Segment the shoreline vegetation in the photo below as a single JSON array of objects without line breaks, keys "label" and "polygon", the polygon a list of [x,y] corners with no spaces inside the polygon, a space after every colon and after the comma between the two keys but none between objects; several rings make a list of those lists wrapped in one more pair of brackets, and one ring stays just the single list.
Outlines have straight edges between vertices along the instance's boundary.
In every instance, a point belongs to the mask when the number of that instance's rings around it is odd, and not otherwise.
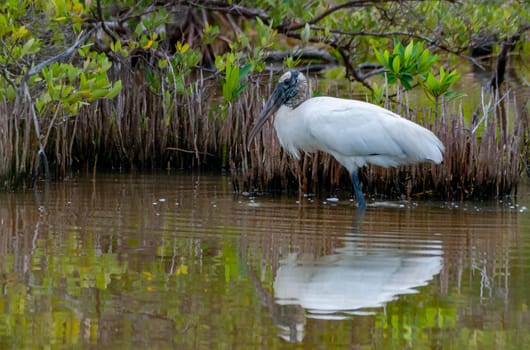
[{"label": "shoreline vegetation", "polygon": [[[402,4],[384,0],[379,6],[363,5],[335,8],[316,7],[306,20],[285,9],[283,15],[299,22],[278,22],[274,10],[206,1],[197,8],[186,2],[131,9],[136,15],[113,12],[109,2],[96,1],[92,9],[74,1],[60,13],[58,5],[51,10],[39,2],[25,9],[9,8],[9,0],[0,12],[0,21],[6,22],[0,56],[0,181],[4,190],[32,187],[40,180],[60,181],[79,172],[94,173],[102,169],[210,169],[230,172],[235,191],[255,193],[285,191],[304,193],[351,193],[351,183],[346,171],[331,156],[321,153],[305,155],[300,162],[290,158],[280,147],[272,126],[268,125],[250,146],[246,144],[247,134],[284,69],[298,68],[310,77],[313,94],[358,96],[387,108],[432,130],[447,147],[442,165],[426,164],[386,169],[369,166],[363,169],[361,180],[365,194],[380,198],[436,198],[454,200],[497,198],[516,194],[518,184],[528,168],[529,69],[528,62],[530,24],[519,21],[502,37],[496,36],[507,28],[498,28],[495,35],[480,34],[494,41],[478,43],[479,30],[458,45],[410,30],[406,33],[396,25],[385,29],[367,28],[355,33],[345,32],[331,24],[339,14],[364,21],[403,5],[407,11],[403,16],[425,11],[431,6],[455,10],[453,2]],[[470,105],[468,97],[454,90],[461,73],[451,67],[461,68],[463,62],[486,76],[478,105]],[[61,37],[71,44],[45,51],[47,45],[36,29],[38,25],[47,25],[48,35]],[[524,17],[520,8],[507,8],[508,15]],[[348,88],[343,89],[324,81],[344,81]],[[66,18],[58,24],[52,21],[60,14]],[[411,98],[424,92],[425,98]],[[350,45],[340,40],[351,38]]]}]

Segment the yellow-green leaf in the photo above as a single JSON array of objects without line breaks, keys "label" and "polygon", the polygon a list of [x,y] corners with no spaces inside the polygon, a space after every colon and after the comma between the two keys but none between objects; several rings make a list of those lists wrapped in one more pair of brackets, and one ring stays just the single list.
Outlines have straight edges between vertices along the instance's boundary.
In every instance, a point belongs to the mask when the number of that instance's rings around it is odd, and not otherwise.
[{"label": "yellow-green leaf", "polygon": [[400,69],[400,56],[395,56],[393,60],[392,65],[393,70],[395,73],[399,73]]},{"label": "yellow-green leaf", "polygon": [[113,86],[108,92],[106,96],[106,98],[111,99],[118,95],[122,88],[122,84],[121,80],[119,80],[115,82]]}]

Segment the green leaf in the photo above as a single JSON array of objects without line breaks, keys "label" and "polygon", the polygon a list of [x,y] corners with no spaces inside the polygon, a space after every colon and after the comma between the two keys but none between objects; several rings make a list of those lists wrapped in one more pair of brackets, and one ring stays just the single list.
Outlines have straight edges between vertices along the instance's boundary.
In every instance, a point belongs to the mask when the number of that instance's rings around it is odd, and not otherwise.
[{"label": "green leaf", "polygon": [[384,55],[384,51],[380,50],[374,50],[374,53],[378,62],[383,66],[387,66],[387,61],[385,59]]},{"label": "green leaf", "polygon": [[238,96],[245,90],[248,85],[248,83],[243,83],[245,84],[241,84],[235,91],[235,96]]},{"label": "green leaf", "polygon": [[240,76],[239,79],[241,81],[245,79],[251,71],[253,67],[253,65],[251,64],[245,64],[241,69],[239,75]]},{"label": "green leaf", "polygon": [[8,101],[14,101],[17,95],[16,91],[14,87],[8,84],[6,93]]},{"label": "green leaf", "polygon": [[69,105],[73,105],[78,103],[82,100],[83,96],[79,93],[74,93],[66,98],[64,101],[65,103]]},{"label": "green leaf", "polygon": [[158,67],[158,68],[162,69],[166,69],[168,65],[168,60],[166,59],[159,59],[157,63]]},{"label": "green leaf", "polygon": [[35,49],[33,47],[35,43],[35,39],[33,38],[31,38],[23,45],[21,54],[20,55],[21,58],[29,53],[34,54],[32,53],[36,53],[37,50],[38,52],[38,47],[36,47],[36,52]]},{"label": "green leaf", "polygon": [[436,78],[433,74],[429,72],[427,75],[426,84],[427,86],[430,90],[434,90],[438,88],[439,84],[438,80]]},{"label": "green leaf", "polygon": [[216,69],[220,71],[224,71],[225,69],[225,62],[223,58],[224,57],[220,55],[215,57],[215,65]]},{"label": "green leaf", "polygon": [[411,41],[407,46],[404,53],[404,59],[405,61],[409,61],[411,57],[414,46],[414,43],[411,39]]},{"label": "green leaf", "polygon": [[390,66],[390,55],[389,51],[385,50],[384,53],[384,58],[383,63],[384,61],[383,65],[389,68]]},{"label": "green leaf", "polygon": [[400,81],[403,86],[406,90],[408,90],[412,89],[412,85],[411,84],[413,80],[413,78],[411,75],[407,74],[403,75],[402,74]]},{"label": "green leaf", "polygon": [[451,101],[459,98],[467,96],[465,93],[460,93],[452,91],[447,91],[443,96],[445,97],[447,101]]},{"label": "green leaf", "polygon": [[108,90],[104,89],[94,89],[96,90],[92,90],[91,99],[98,99],[104,97],[106,97],[108,93]]},{"label": "green leaf", "polygon": [[8,25],[8,20],[6,16],[4,14],[0,13],[0,37],[2,37],[8,33],[10,31]]},{"label": "green leaf", "polygon": [[401,72],[400,71],[401,64],[400,66],[401,61],[400,56],[395,56],[392,62],[392,66],[393,72],[397,73]]},{"label": "green leaf", "polygon": [[451,84],[451,85],[455,83],[456,81],[460,79],[461,75],[458,71],[454,70],[447,76],[446,80]]},{"label": "green leaf", "polygon": [[107,99],[111,99],[118,95],[122,88],[122,84],[121,80],[119,80],[115,82],[112,88],[108,92],[106,96]]},{"label": "green leaf", "polygon": [[402,46],[400,41],[396,38],[393,39],[393,44],[394,48],[393,53],[395,55],[399,54],[399,52]]},{"label": "green leaf", "polygon": [[445,79],[446,75],[446,73],[444,69],[442,65],[440,68],[439,75],[440,78],[439,79],[442,83]]}]

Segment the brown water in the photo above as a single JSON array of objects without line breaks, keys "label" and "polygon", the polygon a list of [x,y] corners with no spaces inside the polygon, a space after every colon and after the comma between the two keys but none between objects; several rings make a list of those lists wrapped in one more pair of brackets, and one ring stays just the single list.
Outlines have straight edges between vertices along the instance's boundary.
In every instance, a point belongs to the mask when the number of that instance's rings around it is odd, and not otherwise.
[{"label": "brown water", "polygon": [[228,177],[172,174],[98,176],[97,181],[82,178],[53,185],[38,192],[0,194],[0,345],[1,349],[50,348],[159,349],[417,349],[524,349],[530,347],[530,230],[529,195],[521,195],[516,205],[495,203],[391,202],[377,203],[361,215],[348,200],[338,202],[287,197],[247,197],[234,195]]}]

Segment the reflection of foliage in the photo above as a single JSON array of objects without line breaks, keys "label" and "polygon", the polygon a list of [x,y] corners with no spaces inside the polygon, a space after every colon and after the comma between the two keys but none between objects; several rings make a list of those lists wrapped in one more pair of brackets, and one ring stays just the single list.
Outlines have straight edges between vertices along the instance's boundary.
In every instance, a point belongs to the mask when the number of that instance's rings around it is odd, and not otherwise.
[{"label": "reflection of foliage", "polygon": [[[54,205],[45,204],[42,215],[33,205],[32,194],[17,193],[10,198],[25,198],[17,213],[0,206],[0,216],[4,221],[0,228],[0,280],[3,286],[0,301],[0,348],[74,347],[79,348],[138,348],[138,344],[161,348],[252,348],[285,349],[286,343],[277,337],[279,321],[291,321],[296,310],[304,320],[304,310],[283,308],[273,315],[273,283],[279,257],[292,251],[313,256],[326,255],[349,241],[336,233],[350,230],[351,218],[345,217],[315,222],[313,211],[287,213],[284,207],[267,212],[278,215],[273,226],[286,232],[271,231],[270,215],[261,214],[248,221],[240,218],[255,211],[237,206],[240,217],[234,218],[233,207],[220,205],[212,215],[212,197],[225,196],[231,201],[232,195],[226,188],[221,196],[216,182],[215,193],[198,199],[201,190],[180,182],[173,175],[151,181],[136,177],[120,177],[120,190],[116,192],[116,177],[109,181],[98,178],[97,191],[91,193],[92,185],[65,186],[51,196]],[[403,236],[395,243],[370,233],[395,232],[397,221],[404,233],[409,229],[427,241],[433,233],[444,241],[444,272],[428,285],[418,288],[418,293],[401,296],[382,308],[370,309],[368,315],[354,315],[345,320],[327,321],[305,318],[305,337],[299,348],[339,348],[352,345],[369,348],[430,348],[434,342],[439,348],[471,349],[524,348],[530,341],[527,300],[529,293],[528,247],[523,244],[511,248],[517,242],[527,242],[522,229],[530,224],[530,217],[506,213],[467,214],[463,211],[428,215],[453,221],[440,225],[432,225],[437,219],[425,221],[426,212],[392,210],[384,213],[397,220],[377,220],[382,211],[373,212],[365,227],[376,248],[384,243],[406,249],[406,242],[415,247],[421,246],[418,240]],[[175,190],[184,193],[153,205],[152,197],[160,198],[160,192],[175,194]],[[484,273],[488,277],[491,293],[481,294]],[[85,197],[76,193],[81,188],[86,189]],[[518,223],[521,227],[521,236],[515,235]],[[510,292],[508,300],[502,293]]]},{"label": "reflection of foliage", "polygon": [[[217,242],[196,240],[164,240],[150,261],[143,261],[114,253],[103,253],[97,245],[98,239],[93,235],[86,235],[82,238],[73,231],[68,240],[51,247],[42,240],[34,252],[31,264],[32,287],[28,289],[22,280],[11,280],[5,286],[4,313],[0,314],[0,344],[28,348],[42,344],[63,345],[74,345],[86,342],[94,344],[104,342],[122,343],[127,347],[134,346],[136,338],[142,336],[135,331],[142,319],[163,320],[164,328],[171,332],[177,331],[175,340],[167,339],[168,343],[186,343],[191,340],[185,333],[191,326],[201,339],[211,339],[212,345],[219,342],[222,334],[229,334],[231,326],[247,313],[228,313],[210,314],[215,307],[232,308],[235,301],[255,299],[252,287],[246,283],[244,272],[239,267],[237,245],[232,242],[218,246]],[[105,339],[105,332],[109,331],[108,327],[118,327],[120,332],[116,339]],[[13,268],[13,255],[4,257],[3,273]],[[197,248],[211,251],[213,255],[197,256],[193,251]],[[138,241],[130,240],[128,244],[132,250],[141,245]],[[118,314],[124,315],[117,324],[110,321]],[[223,325],[213,333],[208,324]],[[36,312],[37,305],[45,306],[46,312]]]},{"label": "reflection of foliage", "polygon": [[456,310],[453,305],[448,303],[444,305],[438,305],[432,302],[434,296],[426,292],[420,294],[410,295],[400,297],[398,301],[390,303],[385,307],[385,314],[379,314],[375,317],[377,328],[383,329],[387,336],[383,340],[384,348],[390,347],[407,347],[412,346],[416,348],[427,346],[433,341],[434,336],[431,331],[435,330],[443,334],[453,332],[458,323]]},{"label": "reflection of foliage", "polygon": [[[70,240],[63,242],[55,249],[45,245],[38,247],[34,252],[31,262],[30,271],[31,280],[30,289],[16,280],[7,283],[6,288],[8,303],[8,312],[0,315],[1,332],[0,337],[7,344],[17,345],[17,349],[33,347],[37,344],[76,344],[80,341],[81,331],[81,321],[92,325],[89,330],[88,338],[94,341],[97,336],[97,322],[94,318],[94,301],[87,292],[95,290],[105,291],[111,282],[113,276],[122,276],[127,270],[126,262],[120,262],[116,254],[102,254],[100,250],[95,247],[79,246],[79,235],[72,235]],[[57,250],[64,250],[69,254],[58,254]]]},{"label": "reflection of foliage", "polygon": [[[67,249],[69,255],[61,255],[51,254],[48,250],[36,249],[33,258],[33,263],[37,266],[45,266],[49,275],[42,281],[42,295],[51,289],[62,286],[66,280],[66,293],[72,295],[79,296],[82,289],[87,288],[107,289],[113,275],[122,275],[127,269],[127,264],[119,260],[117,254],[108,253],[104,254],[95,247],[80,246],[78,243],[79,236],[75,234],[71,236],[67,246],[62,248]],[[95,242],[95,240],[86,240],[89,242]]]}]

